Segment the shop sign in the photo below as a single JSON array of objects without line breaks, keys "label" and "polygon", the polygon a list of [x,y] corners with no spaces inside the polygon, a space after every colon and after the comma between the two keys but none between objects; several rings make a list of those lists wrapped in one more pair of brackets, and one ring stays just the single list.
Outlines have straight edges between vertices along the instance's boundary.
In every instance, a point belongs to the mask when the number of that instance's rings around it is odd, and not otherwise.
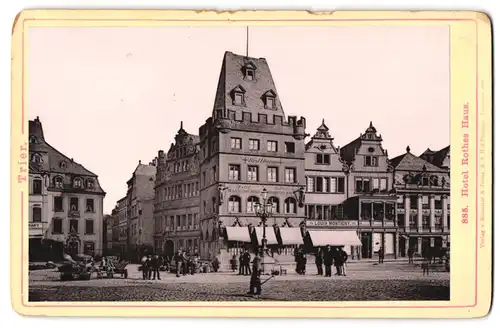
[{"label": "shop sign", "polygon": [[358,224],[358,222],[353,220],[307,220],[306,222],[306,226],[315,227],[322,227],[320,226],[329,227],[356,227]]},{"label": "shop sign", "polygon": [[288,196],[294,197],[293,192],[298,186],[284,186],[266,185],[262,185],[238,184],[236,185],[228,185],[226,190],[230,193],[239,193],[243,192],[248,193],[253,193],[260,194],[264,188],[270,193],[277,192],[284,192]]},{"label": "shop sign", "polygon": [[41,222],[30,222],[29,225],[29,236],[32,236],[43,235],[43,226]]}]

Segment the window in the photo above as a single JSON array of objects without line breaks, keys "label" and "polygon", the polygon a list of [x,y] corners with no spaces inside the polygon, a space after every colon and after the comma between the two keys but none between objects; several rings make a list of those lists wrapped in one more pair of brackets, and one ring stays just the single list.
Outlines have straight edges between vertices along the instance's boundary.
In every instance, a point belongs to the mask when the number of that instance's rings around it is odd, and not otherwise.
[{"label": "window", "polygon": [[74,197],[73,197],[71,198],[70,199],[70,211],[79,211],[79,209],[78,198]]},{"label": "window", "polygon": [[213,139],[212,141],[211,148],[212,153],[215,153],[217,149],[217,139]]},{"label": "window", "polygon": [[193,216],[192,214],[188,214],[188,229],[193,229]]},{"label": "window", "polygon": [[215,197],[212,197],[212,213],[217,213],[217,202]]},{"label": "window", "polygon": [[387,178],[373,178],[372,181],[372,190],[385,191],[387,191]]},{"label": "window", "polygon": [[53,234],[62,234],[63,232],[63,223],[62,219],[58,218],[54,218],[53,221]]},{"label": "window", "polygon": [[203,172],[203,185],[206,186],[207,185],[206,172]]},{"label": "window", "polygon": [[297,206],[296,201],[294,198],[288,197],[290,198],[285,199],[285,212],[287,213],[291,213],[296,214],[297,212]]},{"label": "window", "polygon": [[252,69],[246,69],[245,72],[245,79],[250,80],[254,80],[254,70]]},{"label": "window", "polygon": [[416,195],[411,195],[410,198],[410,208],[413,209],[417,209],[418,207],[418,196]]},{"label": "window", "polygon": [[36,153],[32,155],[31,160],[31,161],[36,163],[40,163],[44,162],[42,160],[42,156],[40,154]]},{"label": "window", "polygon": [[213,180],[212,179],[213,182],[217,181],[217,167],[215,166],[213,166],[212,171],[212,178]]},{"label": "window", "polygon": [[85,234],[88,235],[93,235],[94,233],[94,220],[85,220]]},{"label": "window", "polygon": [[82,179],[80,178],[75,178],[73,181],[73,187],[76,188],[82,188]]},{"label": "window", "polygon": [[94,199],[86,199],[86,212],[94,212]]},{"label": "window", "polygon": [[255,205],[259,203],[259,199],[258,198],[254,196],[250,196],[247,200],[247,212],[249,213],[253,213],[255,210]]},{"label": "window", "polygon": [[309,192],[313,192],[314,190],[314,179],[311,177],[307,177],[306,180],[306,191]]},{"label": "window", "polygon": [[229,165],[229,180],[236,180],[236,181],[240,180],[240,165],[231,165],[233,164]]},{"label": "window", "polygon": [[57,196],[55,196],[54,199],[54,212],[63,212],[63,197]]},{"label": "window", "polygon": [[92,179],[88,179],[86,182],[86,188],[91,189],[95,188],[94,187],[94,181]]},{"label": "window", "polygon": [[285,142],[285,145],[286,153],[295,153],[295,143],[293,142]]},{"label": "window", "polygon": [[277,177],[278,168],[276,167],[268,167],[267,170],[267,178],[268,182],[278,182],[278,175]]},{"label": "window", "polygon": [[430,226],[430,217],[431,216],[423,214],[425,215],[422,216],[422,227],[427,228],[431,227]]},{"label": "window", "polygon": [[294,168],[285,168],[285,182],[288,183],[295,183],[296,181],[296,169]]},{"label": "window", "polygon": [[271,152],[277,152],[277,141],[268,141],[267,144],[267,150]]},{"label": "window", "polygon": [[395,204],[391,202],[390,203],[386,202],[385,205],[385,219],[389,220],[393,220],[395,217]]},{"label": "window", "polygon": [[249,150],[259,150],[260,148],[260,140],[256,139],[250,139],[249,142]]},{"label": "window", "polygon": [[59,176],[58,176],[54,178],[54,187],[57,188],[63,188],[63,178]]},{"label": "window", "polygon": [[231,138],[231,148],[234,149],[241,149],[241,138]]},{"label": "window", "polygon": [[374,167],[378,166],[378,158],[375,156],[365,156],[364,164],[365,166]]},{"label": "window", "polygon": [[32,193],[37,195],[41,195],[42,193],[42,180],[40,179],[34,179],[33,182],[33,188]]},{"label": "window", "polygon": [[206,201],[203,201],[203,213],[206,214],[207,212],[207,206]]},{"label": "window", "polygon": [[316,154],[316,164],[325,165],[329,165],[330,163],[330,154]]},{"label": "window", "polygon": [[383,220],[384,216],[384,203],[375,202],[374,204],[373,202],[373,216],[375,220]]},{"label": "window", "polygon": [[370,190],[370,179],[368,178],[357,178],[356,181],[356,192],[358,193],[369,192]]},{"label": "window", "polygon": [[42,208],[40,207],[33,207],[32,210],[32,222],[42,222]]},{"label": "window", "polygon": [[248,173],[247,177],[248,181],[258,181],[258,166],[248,166]]},{"label": "window", "polygon": [[372,217],[372,204],[370,203],[362,202],[361,205],[361,218],[365,220],[370,220]]},{"label": "window", "polygon": [[337,192],[340,193],[344,193],[345,191],[345,178],[343,177],[338,177],[337,180]]},{"label": "window", "polygon": [[271,213],[279,213],[279,199],[275,197],[270,197],[268,201],[268,203],[272,205],[271,208]]},{"label": "window", "polygon": [[430,181],[428,176],[423,176],[422,179],[422,185],[424,186],[428,186],[430,185],[429,181]]},{"label": "window", "polygon": [[397,215],[398,221],[398,226],[400,227],[404,227],[405,223],[405,214],[399,214]]},{"label": "window", "polygon": [[237,196],[232,196],[230,197],[229,198],[229,203],[228,212],[231,213],[240,213],[241,211],[241,199]]},{"label": "window", "polygon": [[442,209],[442,200],[437,198],[434,199],[435,209]]},{"label": "window", "polygon": [[241,93],[236,93],[234,94],[234,98],[233,105],[235,105],[239,106],[243,105],[244,101],[243,94]]},{"label": "window", "polygon": [[70,219],[70,233],[73,233],[77,234],[78,232],[78,220],[76,220],[72,219],[71,221]]},{"label": "window", "polygon": [[267,96],[266,99],[265,107],[270,109],[275,108],[275,99],[276,98]]},{"label": "window", "polygon": [[84,242],[84,254],[92,256],[94,255],[94,242]]}]

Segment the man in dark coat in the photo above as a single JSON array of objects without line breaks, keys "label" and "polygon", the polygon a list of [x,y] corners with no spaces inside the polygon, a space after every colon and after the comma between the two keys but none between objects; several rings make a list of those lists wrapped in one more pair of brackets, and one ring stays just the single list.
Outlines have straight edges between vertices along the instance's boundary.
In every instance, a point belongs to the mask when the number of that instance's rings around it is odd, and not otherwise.
[{"label": "man in dark coat", "polygon": [[253,261],[251,277],[250,282],[250,291],[247,293],[250,295],[254,295],[259,296],[261,293],[261,280],[260,278],[262,270],[262,257],[257,253]]},{"label": "man in dark coat", "polygon": [[315,263],[317,267],[317,275],[323,275],[323,253],[320,247],[319,249],[319,246],[315,255]]},{"label": "man in dark coat", "polygon": [[334,274],[338,276],[342,275],[343,258],[341,250],[339,248],[335,248],[333,255],[334,265],[336,269],[336,274]]},{"label": "man in dark coat", "polygon": [[238,275],[244,275],[244,270],[245,264],[244,258],[244,254],[243,250],[240,254],[238,259],[239,267]]},{"label": "man in dark coat", "polygon": [[380,248],[378,252],[379,258],[378,264],[379,263],[383,263],[384,261],[384,249],[383,245],[381,246],[380,247]]},{"label": "man in dark coat", "polygon": [[144,256],[142,262],[142,266],[143,280],[144,280],[148,279],[149,275],[149,258],[146,256]]},{"label": "man in dark coat", "polygon": [[161,280],[160,275],[160,267],[162,264],[161,258],[157,255],[155,255],[152,259],[152,263],[153,275],[152,280],[155,280],[156,278],[159,280]]},{"label": "man in dark coat", "polygon": [[251,256],[248,250],[245,250],[245,251],[243,255],[243,263],[244,267],[243,272],[244,275],[250,275],[252,271],[250,267],[251,260]]},{"label": "man in dark coat", "polygon": [[409,248],[408,253],[408,258],[409,264],[413,264],[415,262],[413,261],[414,255],[414,250],[411,246],[411,248]]},{"label": "man in dark coat", "polygon": [[325,277],[331,277],[332,273],[331,269],[333,262],[333,253],[331,248],[329,244],[328,246],[327,244],[326,249],[323,254],[323,262],[325,266]]},{"label": "man in dark coat", "polygon": [[182,254],[181,250],[177,250],[179,251],[174,255],[174,259],[176,267],[176,277],[180,277],[180,274],[182,269],[183,261]]},{"label": "man in dark coat", "polygon": [[341,275],[346,276],[346,265],[348,258],[347,252],[342,248],[344,247],[340,247],[340,257],[342,262],[341,265],[341,269],[340,271]]}]

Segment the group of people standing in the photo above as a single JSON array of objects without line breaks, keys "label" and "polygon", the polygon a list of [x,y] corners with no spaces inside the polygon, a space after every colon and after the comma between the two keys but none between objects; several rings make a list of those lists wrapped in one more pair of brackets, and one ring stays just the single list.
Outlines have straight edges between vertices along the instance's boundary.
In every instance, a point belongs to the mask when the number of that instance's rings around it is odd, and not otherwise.
[{"label": "group of people standing", "polygon": [[197,251],[195,251],[189,255],[184,250],[178,250],[174,256],[174,260],[176,267],[176,277],[180,277],[181,273],[183,275],[189,274],[194,275],[200,259]]},{"label": "group of people standing", "polygon": [[231,260],[231,267],[233,272],[235,272],[237,268],[238,270],[238,275],[250,275],[252,271],[250,267],[251,260],[251,256],[248,250],[246,250],[241,252],[237,260],[236,254],[235,256],[234,254]]},{"label": "group of people standing", "polygon": [[[326,277],[332,277],[332,265],[334,265],[336,269],[335,275],[340,276],[346,276],[346,265],[348,256],[343,247],[337,247],[333,248],[328,244],[324,249],[318,248],[315,255],[315,262],[317,269],[317,275],[323,275]],[[323,265],[326,268],[323,271]]]},{"label": "group of people standing", "polygon": [[142,266],[143,280],[157,280],[155,279],[161,280],[160,275],[160,269],[163,265],[165,262],[165,258],[164,260],[163,256],[157,255],[147,255],[149,256],[144,256],[141,261],[142,262]]}]

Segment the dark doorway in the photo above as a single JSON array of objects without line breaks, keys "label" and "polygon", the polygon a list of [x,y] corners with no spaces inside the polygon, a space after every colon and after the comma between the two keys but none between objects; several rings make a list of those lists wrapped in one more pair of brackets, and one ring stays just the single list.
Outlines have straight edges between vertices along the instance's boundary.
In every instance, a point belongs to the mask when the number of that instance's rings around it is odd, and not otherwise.
[{"label": "dark doorway", "polygon": [[435,237],[434,246],[437,248],[441,248],[443,246],[443,242],[441,237]]},{"label": "dark doorway", "polygon": [[79,247],[78,242],[74,241],[72,241],[68,243],[68,254],[72,256],[77,255],[79,252]]},{"label": "dark doorway", "polygon": [[406,250],[406,240],[408,240],[403,237],[400,237],[399,240],[399,253],[401,257],[406,257],[407,255],[408,250]]},{"label": "dark doorway", "polygon": [[372,248],[371,242],[372,242],[371,234],[364,232],[366,233],[362,233],[362,241],[361,239],[362,245],[362,258],[371,258]]},{"label": "dark doorway", "polygon": [[166,240],[164,244],[164,255],[170,258],[172,258],[174,254],[175,251],[174,246],[174,242],[171,240]]},{"label": "dark doorway", "polygon": [[423,237],[422,240],[422,255],[424,256],[428,254],[429,254],[430,248],[431,247],[430,242],[430,238],[426,237]]}]

